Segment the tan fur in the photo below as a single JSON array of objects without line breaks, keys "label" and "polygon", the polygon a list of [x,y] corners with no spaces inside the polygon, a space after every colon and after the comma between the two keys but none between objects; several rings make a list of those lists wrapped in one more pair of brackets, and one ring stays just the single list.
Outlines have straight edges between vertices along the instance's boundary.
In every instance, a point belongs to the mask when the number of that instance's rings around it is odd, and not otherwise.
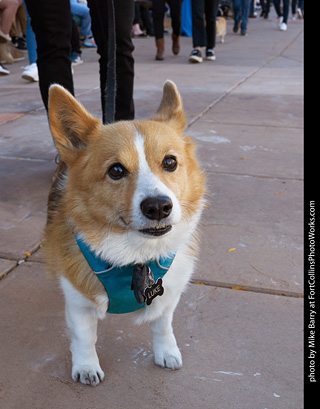
[{"label": "tan fur", "polygon": [[216,22],[216,37],[221,37],[221,43],[225,42],[224,41],[224,37],[226,36],[227,27],[226,29],[226,19],[223,17],[217,17]]},{"label": "tan fur", "polygon": [[[49,118],[51,130],[62,162],[61,170],[50,191],[48,206],[48,222],[45,230],[44,251],[49,271],[54,275],[61,275],[67,278],[76,289],[91,301],[95,301],[98,296],[105,293],[103,286],[91,270],[79,249],[72,232],[75,228],[84,233],[92,245],[99,245],[106,232],[125,233],[126,229],[119,220],[119,215],[129,224],[132,198],[135,190],[138,174],[138,156],[134,146],[134,139],[137,132],[144,137],[146,156],[150,168],[175,194],[181,204],[187,218],[201,208],[204,191],[204,176],[196,162],[194,142],[187,136],[182,136],[186,121],[180,95],[172,83],[166,83],[163,98],[156,116],[152,120],[125,122],[119,122],[111,125],[103,126],[98,119],[91,116],[79,102],[60,86],[50,87],[49,110]],[[117,182],[107,177],[108,167],[117,162],[122,163],[129,172],[129,176]],[[179,168],[176,172],[164,172],[161,166],[163,157],[172,153],[178,158]],[[62,186],[67,176],[67,188]]]}]

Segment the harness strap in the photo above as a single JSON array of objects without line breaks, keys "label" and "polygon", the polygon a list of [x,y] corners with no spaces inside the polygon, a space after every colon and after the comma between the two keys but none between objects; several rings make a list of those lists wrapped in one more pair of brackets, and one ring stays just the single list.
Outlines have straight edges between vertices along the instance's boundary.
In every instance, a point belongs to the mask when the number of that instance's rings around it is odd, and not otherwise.
[{"label": "harness strap", "polygon": [[[83,241],[80,236],[74,233],[75,238],[81,251],[89,265],[104,286],[109,298],[109,307],[107,312],[118,314],[132,312],[145,307],[146,303],[137,301],[135,294],[132,288],[132,282],[133,274],[136,264],[132,264],[121,266],[114,266],[107,261],[102,259],[95,254],[88,244]],[[155,281],[163,278],[170,268],[175,257],[175,254],[171,254],[167,257],[158,260],[151,260],[144,263],[151,269]]]}]

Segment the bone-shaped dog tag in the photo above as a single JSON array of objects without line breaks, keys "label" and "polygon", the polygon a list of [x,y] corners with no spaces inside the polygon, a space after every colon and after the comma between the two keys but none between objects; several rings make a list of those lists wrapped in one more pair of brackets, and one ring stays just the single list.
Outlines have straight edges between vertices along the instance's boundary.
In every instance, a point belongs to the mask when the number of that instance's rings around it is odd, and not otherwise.
[{"label": "bone-shaped dog tag", "polygon": [[160,278],[158,278],[157,282],[146,288],[144,292],[146,300],[146,304],[149,305],[152,303],[153,299],[157,297],[158,296],[162,296],[164,292],[164,289],[162,285],[162,279]]}]

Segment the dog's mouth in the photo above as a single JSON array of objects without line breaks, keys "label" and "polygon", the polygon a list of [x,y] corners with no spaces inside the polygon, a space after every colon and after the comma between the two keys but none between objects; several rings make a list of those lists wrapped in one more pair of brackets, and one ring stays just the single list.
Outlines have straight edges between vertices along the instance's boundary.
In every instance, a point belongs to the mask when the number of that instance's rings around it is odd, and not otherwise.
[{"label": "dog's mouth", "polygon": [[[164,235],[170,231],[172,230],[172,225],[168,225],[170,224],[166,225],[156,225],[152,227],[141,229],[137,230],[141,233],[147,236],[159,237]],[[130,229],[130,227],[128,223],[121,217],[120,218],[121,224],[125,227]]]},{"label": "dog's mouth", "polygon": [[172,225],[168,225],[162,226],[158,225],[160,226],[155,226],[150,228],[142,229],[138,230],[145,235],[153,236],[157,237],[162,236],[171,231],[172,227]]}]

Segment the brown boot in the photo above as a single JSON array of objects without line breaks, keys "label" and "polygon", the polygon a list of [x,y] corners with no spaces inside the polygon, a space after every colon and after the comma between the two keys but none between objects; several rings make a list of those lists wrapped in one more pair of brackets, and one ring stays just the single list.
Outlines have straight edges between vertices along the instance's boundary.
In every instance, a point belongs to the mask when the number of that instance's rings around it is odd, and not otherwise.
[{"label": "brown boot", "polygon": [[178,55],[180,51],[179,35],[178,37],[176,34],[172,33],[172,51],[174,55]]},{"label": "brown boot", "polygon": [[157,39],[155,40],[156,42],[157,51],[155,59],[158,60],[164,60],[164,40],[163,38],[161,39]]},{"label": "brown boot", "polygon": [[9,41],[8,43],[0,43],[0,61],[4,63],[6,63],[13,64],[15,60],[11,52],[10,45]]}]

